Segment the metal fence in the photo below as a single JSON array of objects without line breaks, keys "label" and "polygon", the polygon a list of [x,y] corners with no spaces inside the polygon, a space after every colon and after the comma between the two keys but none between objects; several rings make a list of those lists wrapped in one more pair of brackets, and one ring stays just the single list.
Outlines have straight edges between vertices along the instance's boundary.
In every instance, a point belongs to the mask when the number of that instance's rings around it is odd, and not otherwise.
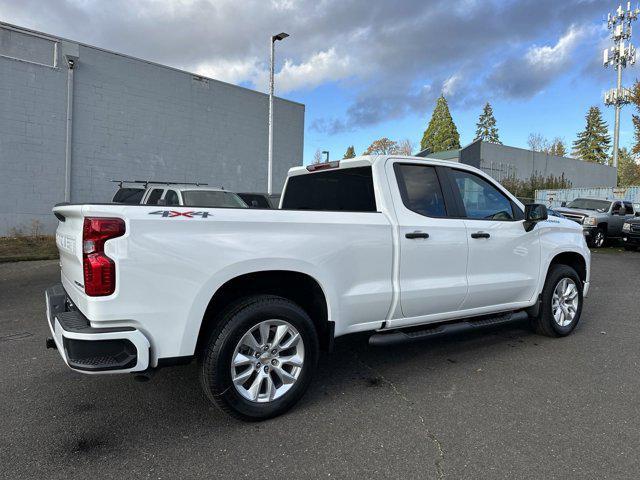
[{"label": "metal fence", "polygon": [[632,186],[628,187],[606,187],[578,188],[547,190],[536,190],[535,199],[536,203],[542,203],[550,207],[560,207],[563,202],[569,202],[577,198],[582,198],[586,197],[606,199],[622,199],[636,203],[640,203],[640,186]]}]

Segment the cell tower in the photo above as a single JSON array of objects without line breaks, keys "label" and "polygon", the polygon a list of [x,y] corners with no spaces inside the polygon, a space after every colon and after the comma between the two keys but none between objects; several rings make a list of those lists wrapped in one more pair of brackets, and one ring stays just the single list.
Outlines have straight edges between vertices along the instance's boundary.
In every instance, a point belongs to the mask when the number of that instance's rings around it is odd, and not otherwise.
[{"label": "cell tower", "polygon": [[619,134],[620,128],[620,112],[623,105],[630,103],[631,93],[629,89],[622,87],[622,70],[628,65],[634,65],[636,58],[636,48],[631,44],[632,22],[637,20],[640,13],[640,9],[631,10],[631,2],[628,1],[626,11],[620,6],[613,14],[609,13],[607,21],[608,29],[612,31],[611,36],[614,46],[604,50],[603,61],[604,67],[615,67],[617,72],[617,81],[616,88],[607,91],[604,96],[605,106],[615,106],[614,143],[613,148],[613,166],[618,167]]}]

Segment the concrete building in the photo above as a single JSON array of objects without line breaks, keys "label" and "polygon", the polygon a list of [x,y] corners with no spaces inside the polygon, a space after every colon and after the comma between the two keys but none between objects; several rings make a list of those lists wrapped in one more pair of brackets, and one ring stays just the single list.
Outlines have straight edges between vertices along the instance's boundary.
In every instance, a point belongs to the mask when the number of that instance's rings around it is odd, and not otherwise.
[{"label": "concrete building", "polygon": [[553,176],[558,177],[563,175],[571,183],[572,187],[615,187],[617,180],[617,169],[610,166],[587,162],[572,158],[556,156],[519,148],[485,142],[478,140],[458,150],[450,150],[432,154],[427,151],[418,152],[418,156],[456,161],[479,168],[499,181],[511,177],[526,180],[535,174],[545,177]]},{"label": "concrete building", "polygon": [[[205,182],[232,190],[265,192],[267,188],[268,96],[258,92],[99,48],[0,23],[0,237],[16,227],[29,230],[31,222],[37,219],[49,233],[56,225],[50,207],[65,200],[65,185],[70,184],[70,201],[75,202],[109,202],[116,188],[111,179],[149,179]],[[276,98],[274,109],[274,191],[279,192],[290,167],[301,164],[303,159],[304,105]]]}]

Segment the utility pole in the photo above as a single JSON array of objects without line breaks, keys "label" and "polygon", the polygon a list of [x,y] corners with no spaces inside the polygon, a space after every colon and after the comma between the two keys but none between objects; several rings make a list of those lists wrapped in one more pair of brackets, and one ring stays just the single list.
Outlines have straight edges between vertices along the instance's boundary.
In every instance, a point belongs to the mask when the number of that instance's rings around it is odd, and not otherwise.
[{"label": "utility pole", "polygon": [[272,36],[270,40],[270,69],[269,92],[269,109],[268,132],[268,179],[267,192],[270,197],[273,193],[273,110],[274,88],[275,42],[283,40],[289,36],[287,33],[282,32]]},{"label": "utility pole", "polygon": [[631,2],[628,1],[626,11],[621,6],[612,14],[608,14],[607,23],[608,29],[612,31],[611,37],[615,45],[603,51],[603,61],[604,67],[615,67],[617,76],[616,88],[607,91],[604,96],[605,105],[615,107],[614,141],[613,148],[613,166],[618,167],[619,136],[620,128],[620,112],[623,105],[630,103],[631,91],[622,86],[622,71],[628,64],[633,65],[636,59],[636,48],[631,44],[632,22],[637,20],[640,9],[631,10]]}]

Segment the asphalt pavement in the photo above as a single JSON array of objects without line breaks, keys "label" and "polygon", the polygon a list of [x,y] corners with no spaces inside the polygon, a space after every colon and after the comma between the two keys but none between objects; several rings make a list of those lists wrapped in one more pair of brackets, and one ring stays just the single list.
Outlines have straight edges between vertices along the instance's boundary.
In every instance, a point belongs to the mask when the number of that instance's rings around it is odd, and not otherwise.
[{"label": "asphalt pavement", "polygon": [[640,308],[640,253],[609,249],[593,253],[591,293],[585,303],[581,322],[573,335],[559,340],[536,336],[524,322],[388,348],[369,347],[363,335],[338,339],[334,353],[324,355],[310,390],[293,411],[279,418],[256,424],[243,423],[227,417],[209,404],[199,388],[197,364],[163,369],[148,383],[136,383],[131,376],[85,376],[68,370],[55,350],[45,350],[46,325],[43,290],[58,281],[59,273],[56,261],[0,264],[0,478],[23,479],[156,478],[160,479],[213,478],[289,479],[314,478],[581,479],[627,479],[640,477]]}]

